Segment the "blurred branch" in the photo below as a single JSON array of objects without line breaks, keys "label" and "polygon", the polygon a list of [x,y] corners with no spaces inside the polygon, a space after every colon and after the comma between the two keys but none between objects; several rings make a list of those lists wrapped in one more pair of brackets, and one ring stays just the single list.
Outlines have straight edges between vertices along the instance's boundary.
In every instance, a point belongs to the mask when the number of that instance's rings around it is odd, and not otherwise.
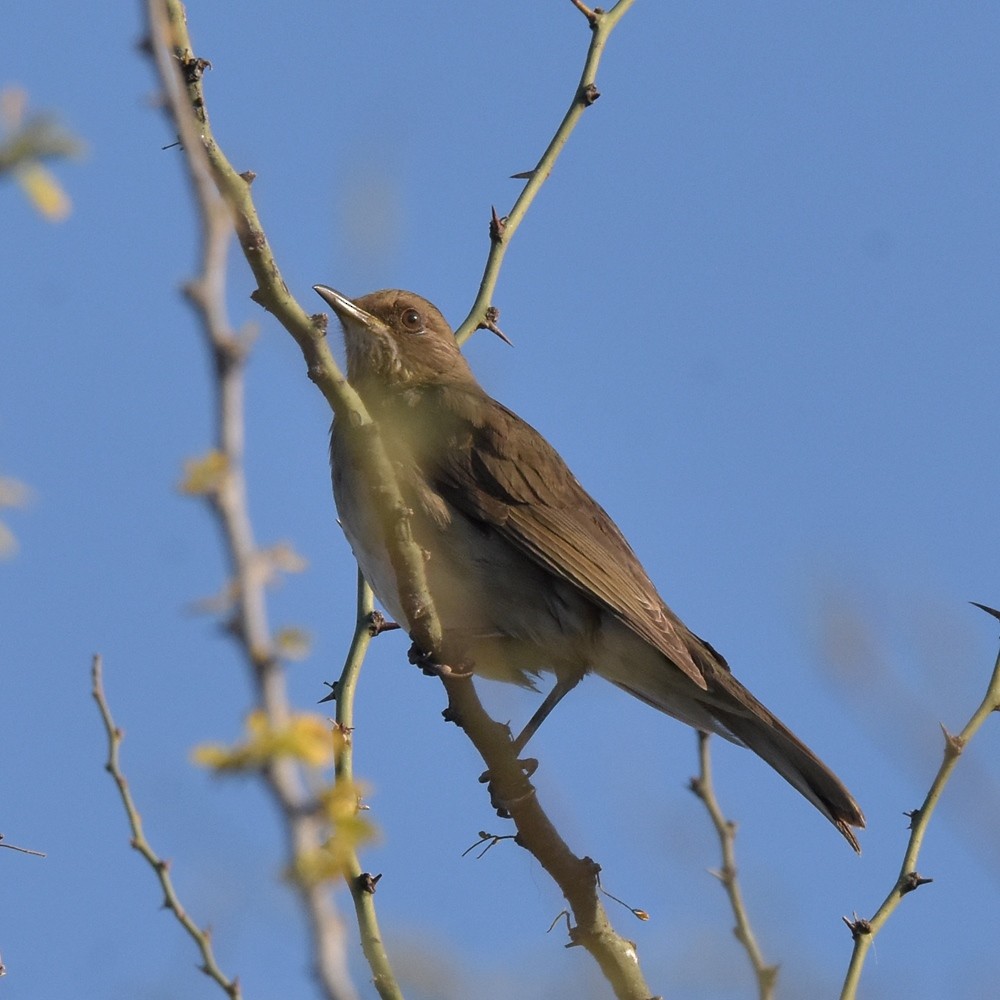
[{"label": "blurred branch", "polygon": [[727,894],[736,923],[734,934],[748,955],[756,977],[759,1000],[771,1000],[775,995],[779,966],[766,963],[754,936],[738,879],[735,857],[735,841],[736,823],[725,818],[715,794],[711,765],[709,733],[698,732],[699,775],[690,781],[689,788],[704,804],[718,836],[722,855],[721,869],[711,872],[722,884]]},{"label": "blurred branch", "polygon": [[164,893],[164,907],[173,913],[178,922],[195,942],[202,956],[201,971],[216,982],[232,1000],[240,1000],[242,994],[238,980],[227,978],[216,962],[209,932],[198,927],[181,904],[170,877],[169,864],[154,851],[144,835],[141,818],[120,765],[120,749],[123,738],[122,732],[115,724],[103,690],[102,659],[98,654],[92,661],[92,694],[98,706],[108,738],[108,757],[106,768],[116,783],[132,832],[131,845],[145,860],[156,874]]},{"label": "blurred branch", "polygon": [[164,90],[169,114],[177,129],[191,169],[206,170],[230,212],[241,248],[258,284],[251,298],[274,315],[299,345],[307,365],[307,374],[322,392],[337,417],[358,438],[358,452],[369,465],[368,475],[379,487],[372,492],[372,505],[380,517],[399,528],[399,543],[389,554],[402,591],[412,593],[414,619],[424,637],[434,640],[424,648],[438,648],[440,633],[423,570],[422,556],[410,537],[408,512],[375,425],[354,389],[350,386],[333,357],[326,336],[326,315],[307,315],[288,290],[262,228],[250,193],[253,171],[237,173],[214,139],[201,80],[209,62],[194,55],[187,30],[185,9],[180,0],[147,0],[153,54]]},{"label": "blurred branch", "polygon": [[[991,713],[1000,710],[1000,654],[998,654],[986,692],[979,706],[958,735],[952,735],[942,726],[945,744],[942,762],[921,806],[909,814],[911,831],[898,877],[888,895],[871,919],[858,918],[844,920],[852,934],[854,945],[840,1000],[855,1000],[865,959],[875,937],[906,895],[933,879],[922,877],[917,870],[917,860],[932,816],[963,751]],[[1000,613],[982,605],[975,606],[1000,619]]]},{"label": "blurred branch", "polygon": [[[268,620],[265,586],[268,573],[264,571],[265,555],[257,546],[251,524],[244,467],[244,370],[251,338],[232,332],[225,311],[225,280],[229,241],[235,229],[230,204],[218,191],[216,174],[203,146],[171,52],[175,42],[171,31],[184,22],[181,5],[151,1],[148,8],[151,49],[167,99],[167,106],[180,134],[201,224],[201,273],[184,288],[198,318],[211,354],[215,376],[217,477],[204,491],[221,532],[230,567],[233,608],[229,631],[243,652],[254,679],[259,703],[270,726],[277,730],[287,727],[291,716],[284,670]],[[347,965],[347,951],[343,923],[332,902],[328,886],[319,880],[293,879],[311,931],[314,973],[326,998],[351,998],[355,996]],[[282,815],[293,870],[297,859],[318,854],[326,842],[327,826],[295,760],[275,755],[262,767],[263,778]],[[239,177],[238,183],[246,190],[249,182]],[[235,226],[245,234],[248,226]],[[188,64],[189,81],[194,72]]]},{"label": "blurred branch", "polygon": [[462,344],[479,328],[493,328],[498,314],[491,302],[505,254],[512,238],[542,186],[548,178],[558,157],[585,110],[601,96],[596,86],[596,73],[606,45],[611,33],[632,4],[633,0],[618,0],[610,10],[589,9],[577,0],[571,0],[587,19],[592,35],[581,77],[565,115],[535,168],[522,174],[513,175],[518,179],[525,178],[527,182],[508,215],[499,218],[493,210],[490,228],[491,247],[478,293],[468,315],[456,332],[457,341]]},{"label": "blurred branch", "polygon": [[[370,499],[376,516],[395,527],[389,554],[416,648],[433,659],[441,646],[441,629],[427,585],[423,555],[412,537],[408,510],[374,424],[354,390],[347,383],[334,360],[325,337],[325,317],[308,317],[290,294],[280,274],[250,196],[251,171],[238,175],[214,140],[200,79],[209,63],[194,56],[180,0],[149,0],[150,38],[170,112],[191,165],[204,163],[233,218],[238,239],[259,286],[252,297],[276,316],[298,343],[307,362],[308,374],[324,394],[336,415],[357,439],[354,454],[367,463],[366,478],[375,485]],[[459,722],[490,768],[494,790],[518,826],[519,842],[532,851],[567,895],[577,920],[571,941],[590,950],[622,999],[645,1000],[651,995],[639,970],[634,947],[613,932],[595,891],[598,867],[591,860],[573,857],[544,815],[518,763],[507,727],[496,724],[483,710],[468,675],[437,662],[433,670],[441,676],[449,698],[449,715]],[[632,0],[620,0],[618,17]]]},{"label": "blurred branch", "polygon": [[[7,507],[14,508],[26,506],[30,499],[31,492],[27,486],[14,478],[0,476],[0,509]],[[7,526],[5,522],[0,521],[0,559],[14,555],[17,549],[17,542],[13,533]]]}]

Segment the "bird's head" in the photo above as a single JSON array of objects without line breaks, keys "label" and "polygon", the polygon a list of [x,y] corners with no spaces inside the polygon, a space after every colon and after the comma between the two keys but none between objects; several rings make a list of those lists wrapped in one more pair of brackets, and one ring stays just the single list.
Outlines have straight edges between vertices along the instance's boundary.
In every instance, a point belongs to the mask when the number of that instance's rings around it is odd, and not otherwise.
[{"label": "bird's head", "polygon": [[413,386],[447,383],[467,383],[475,379],[456,342],[453,331],[439,310],[427,300],[413,293],[400,290],[380,290],[353,300],[326,286],[316,285],[314,290],[328,303],[340,320],[345,336],[348,380],[356,386],[376,384],[386,388],[405,388]]}]

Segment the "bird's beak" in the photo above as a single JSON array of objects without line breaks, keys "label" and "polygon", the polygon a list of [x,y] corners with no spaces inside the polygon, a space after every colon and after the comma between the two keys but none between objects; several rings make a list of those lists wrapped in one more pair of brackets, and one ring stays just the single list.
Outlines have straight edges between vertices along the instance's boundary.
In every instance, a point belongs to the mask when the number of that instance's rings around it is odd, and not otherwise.
[{"label": "bird's beak", "polygon": [[383,324],[376,317],[357,306],[353,301],[331,288],[321,285],[314,285],[314,289],[336,314],[343,323],[363,327],[370,332]]}]

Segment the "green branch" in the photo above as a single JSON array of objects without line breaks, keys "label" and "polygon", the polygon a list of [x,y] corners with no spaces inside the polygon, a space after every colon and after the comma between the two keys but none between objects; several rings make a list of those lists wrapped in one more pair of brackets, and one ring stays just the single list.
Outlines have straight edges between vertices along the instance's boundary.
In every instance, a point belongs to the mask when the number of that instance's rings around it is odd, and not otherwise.
[{"label": "green branch", "polygon": [[[932,816],[963,751],[991,713],[1000,710],[1000,654],[998,654],[984,698],[963,729],[957,736],[951,734],[942,726],[945,744],[942,762],[921,806],[911,814],[911,831],[898,877],[886,898],[871,919],[857,918],[844,920],[853,935],[854,947],[840,996],[841,1000],[854,1000],[867,954],[876,936],[907,894],[933,880],[918,875],[917,860]],[[999,619],[1000,613],[982,605],[976,605]]]},{"label": "green branch", "polygon": [[[344,748],[337,758],[335,776],[337,782],[353,782],[354,700],[358,677],[372,638],[385,628],[384,620],[374,607],[372,590],[358,571],[357,612],[355,629],[344,667],[333,693],[336,703],[336,722],[345,738]],[[373,983],[382,1000],[402,1000],[402,994],[383,943],[373,900],[376,878],[362,870],[357,853],[351,849],[345,864],[344,876],[354,903],[362,948],[373,974]]]},{"label": "green branch", "polygon": [[587,17],[592,34],[581,77],[567,111],[536,167],[526,174],[527,181],[509,214],[501,218],[494,211],[490,229],[491,247],[478,293],[467,317],[456,331],[456,338],[461,345],[478,329],[494,325],[497,313],[491,303],[505,255],[512,238],[536,196],[549,176],[559,155],[586,109],[598,99],[600,94],[596,86],[596,73],[610,34],[632,4],[634,0],[620,0],[608,11],[590,10],[576,0],[571,0]]}]

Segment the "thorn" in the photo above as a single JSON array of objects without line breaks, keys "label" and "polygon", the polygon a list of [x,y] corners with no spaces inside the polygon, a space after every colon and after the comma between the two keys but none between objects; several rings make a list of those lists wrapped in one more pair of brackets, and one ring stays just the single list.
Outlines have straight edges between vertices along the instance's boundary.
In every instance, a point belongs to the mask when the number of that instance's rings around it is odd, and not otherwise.
[{"label": "thorn", "polygon": [[536,174],[536,169],[532,169],[527,171],[517,173],[510,175],[510,179],[520,179],[529,180]]},{"label": "thorn", "polygon": [[901,896],[913,891],[923,885],[933,882],[932,878],[922,877],[915,871],[909,873],[901,879],[899,886],[899,891]]},{"label": "thorn", "polygon": [[495,207],[491,206],[491,218],[489,231],[491,243],[501,243],[506,223],[506,216],[502,217],[498,216]]},{"label": "thorn", "polygon": [[966,741],[960,736],[954,735],[949,732],[943,724],[939,723],[941,729],[945,739],[945,755],[958,756],[964,751]]},{"label": "thorn", "polygon": [[330,688],[330,692],[316,703],[320,704],[337,701],[339,681],[324,681],[323,683]]},{"label": "thorn", "polygon": [[485,319],[477,325],[477,329],[486,329],[492,332],[509,346],[514,347],[512,342],[502,331],[497,325],[496,321],[499,319],[500,312],[494,305],[487,308]]},{"label": "thorn", "polygon": [[377,883],[381,880],[382,874],[373,875],[370,873],[364,872],[357,876],[356,883],[363,892],[370,894],[375,894]]},{"label": "thorn", "polygon": [[376,637],[384,632],[401,629],[400,625],[393,621],[388,620],[380,611],[374,610],[369,617],[368,631],[371,637]]},{"label": "thorn", "polygon": [[903,815],[909,818],[908,829],[913,831],[915,824],[919,821],[921,814],[921,810],[918,808],[910,811],[904,811]]},{"label": "thorn", "polygon": [[969,603],[998,619],[1000,619],[1000,611],[980,603],[974,601]]}]

